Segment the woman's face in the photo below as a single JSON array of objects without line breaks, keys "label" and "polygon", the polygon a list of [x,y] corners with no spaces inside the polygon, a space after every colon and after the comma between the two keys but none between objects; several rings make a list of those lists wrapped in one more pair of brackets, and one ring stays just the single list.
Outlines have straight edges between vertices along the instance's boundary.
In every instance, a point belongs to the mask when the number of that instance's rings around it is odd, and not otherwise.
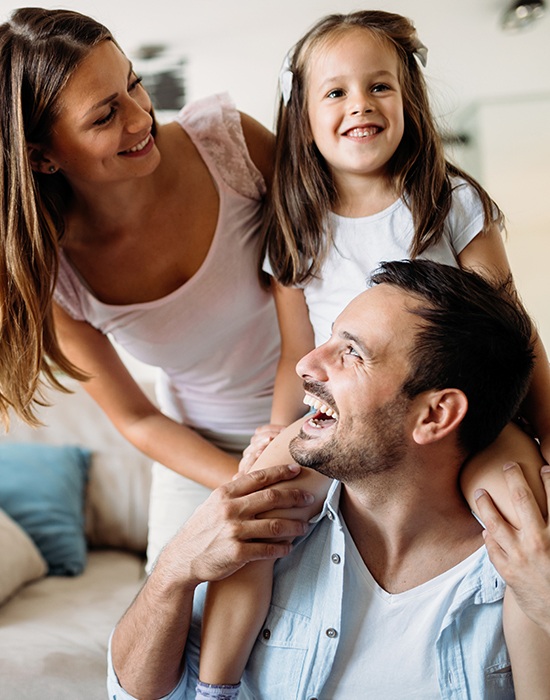
[{"label": "woman's face", "polygon": [[59,115],[54,124],[49,145],[41,149],[44,159],[41,170],[47,173],[52,166],[64,174],[73,187],[77,189],[113,183],[147,175],[154,171],[160,162],[160,155],[151,132],[153,122],[150,99],[133,70],[130,62],[112,41],[106,40],[94,48],[74,72],[60,96]]}]

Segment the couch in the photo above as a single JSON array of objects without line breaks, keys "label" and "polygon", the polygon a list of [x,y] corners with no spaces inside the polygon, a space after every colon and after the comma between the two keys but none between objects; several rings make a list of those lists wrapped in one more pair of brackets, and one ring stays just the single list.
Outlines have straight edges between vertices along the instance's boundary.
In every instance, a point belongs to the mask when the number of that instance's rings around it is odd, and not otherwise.
[{"label": "couch", "polygon": [[[69,382],[75,393],[50,392],[51,407],[40,407],[39,416],[44,425],[35,430],[15,420],[8,434],[0,437],[0,699],[14,700],[106,700],[106,652],[109,633],[143,583],[151,462],[123,439],[81,387]],[[69,519],[55,531],[57,517]],[[62,512],[70,503],[74,510],[68,514]]]}]

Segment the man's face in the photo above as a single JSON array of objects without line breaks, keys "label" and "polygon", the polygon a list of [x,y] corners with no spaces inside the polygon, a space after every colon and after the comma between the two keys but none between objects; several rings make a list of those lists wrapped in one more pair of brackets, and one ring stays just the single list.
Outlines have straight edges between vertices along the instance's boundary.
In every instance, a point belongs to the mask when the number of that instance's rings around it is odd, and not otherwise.
[{"label": "man's face", "polygon": [[366,476],[396,467],[406,454],[412,431],[411,400],[402,394],[401,388],[409,373],[409,355],[414,343],[418,321],[408,310],[419,303],[404,292],[389,285],[382,284],[366,291],[351,302],[337,319],[330,340],[310,353],[298,363],[297,370],[304,380],[305,401],[318,411],[304,423],[299,435],[291,442],[290,449],[293,458],[300,464],[311,467],[328,476],[350,483]]}]

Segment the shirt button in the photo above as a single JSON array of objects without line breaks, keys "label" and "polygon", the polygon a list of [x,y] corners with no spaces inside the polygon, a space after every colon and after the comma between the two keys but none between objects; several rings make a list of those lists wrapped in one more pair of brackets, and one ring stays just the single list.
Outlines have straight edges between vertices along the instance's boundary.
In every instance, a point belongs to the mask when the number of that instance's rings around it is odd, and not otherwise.
[{"label": "shirt button", "polygon": [[264,629],[262,633],[262,635],[264,639],[268,640],[270,639],[271,633],[269,629]]},{"label": "shirt button", "polygon": [[328,628],[326,631],[326,633],[327,637],[332,638],[336,638],[338,635],[337,631],[333,628]]},{"label": "shirt button", "polygon": [[332,521],[334,520],[334,516],[332,512],[331,511],[327,511],[327,515],[328,519]]},{"label": "shirt button", "polygon": [[334,564],[339,564],[341,560],[340,556],[338,554],[334,553],[333,555],[332,553],[331,559]]}]

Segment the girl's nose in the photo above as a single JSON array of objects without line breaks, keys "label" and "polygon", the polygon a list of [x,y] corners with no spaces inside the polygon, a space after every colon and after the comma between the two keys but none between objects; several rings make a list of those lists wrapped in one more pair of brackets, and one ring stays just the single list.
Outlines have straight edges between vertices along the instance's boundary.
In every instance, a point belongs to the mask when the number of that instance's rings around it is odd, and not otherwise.
[{"label": "girl's nose", "polygon": [[372,102],[370,95],[361,91],[357,91],[355,94],[355,98],[351,100],[351,113],[353,115],[370,113],[373,111],[373,107]]},{"label": "girl's nose", "polygon": [[370,113],[374,110],[373,109],[370,105],[365,102],[363,103],[356,103],[353,107],[351,112],[353,115],[362,114],[366,114]]}]

